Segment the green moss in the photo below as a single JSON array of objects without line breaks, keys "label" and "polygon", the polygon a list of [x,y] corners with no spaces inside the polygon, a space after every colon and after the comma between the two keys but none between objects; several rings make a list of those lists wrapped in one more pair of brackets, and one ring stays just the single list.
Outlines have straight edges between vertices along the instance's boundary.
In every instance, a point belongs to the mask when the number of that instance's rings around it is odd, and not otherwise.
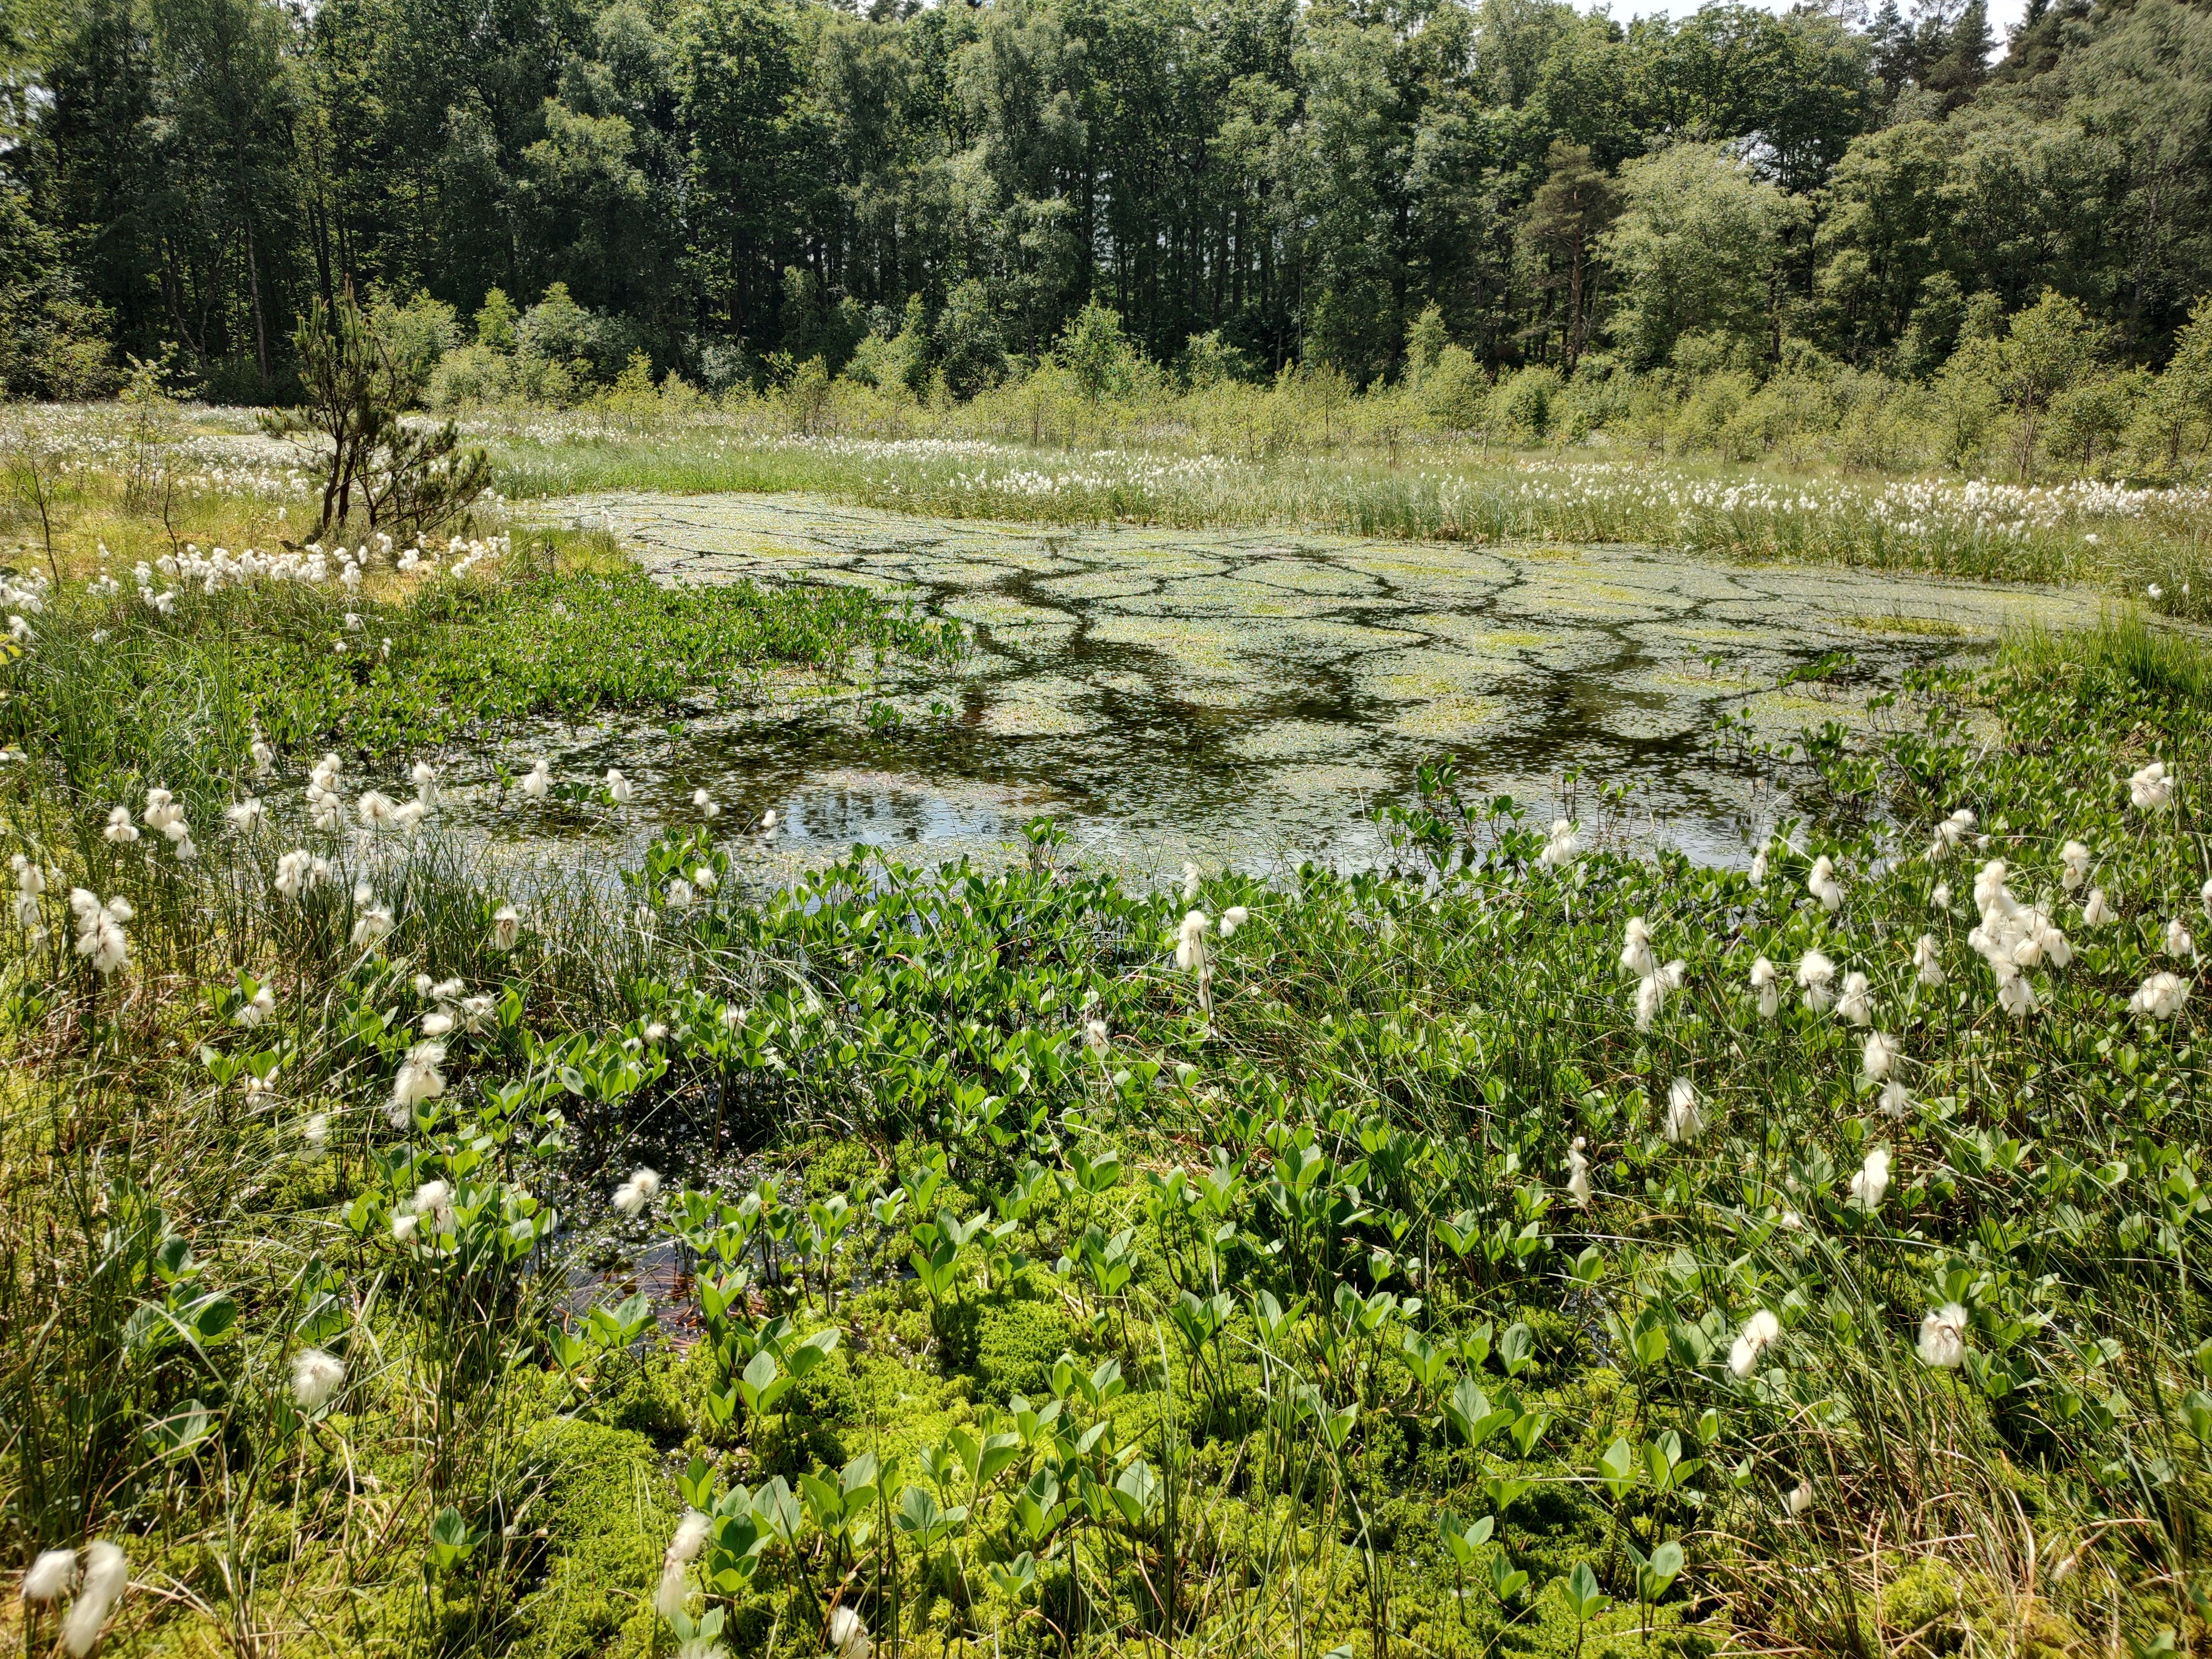
[{"label": "green moss", "polygon": [[849,1193],[860,1186],[864,1178],[879,1171],[878,1155],[867,1141],[855,1138],[826,1138],[815,1139],[805,1150],[803,1166],[805,1194],[810,1200],[824,1198],[832,1194]]},{"label": "green moss", "polygon": [[1967,1583],[1956,1569],[1937,1558],[1927,1557],[1911,1562],[1881,1588],[1877,1598],[1878,1618],[1890,1649],[1925,1659],[1962,1651],[1971,1633]]},{"label": "green moss", "polygon": [[555,1659],[574,1656],[647,1652],[654,1621],[647,1601],[665,1536],[674,1518],[663,1499],[653,1445],[637,1433],[570,1418],[544,1423],[525,1443],[525,1455],[541,1487],[533,1512],[546,1535],[542,1582],[519,1610],[526,1633],[516,1645],[520,1652]]},{"label": "green moss", "polygon": [[871,1450],[884,1460],[897,1458],[906,1466],[921,1448],[939,1444],[950,1427],[968,1422],[973,1417],[968,1405],[970,1383],[967,1378],[942,1378],[894,1354],[879,1352],[860,1358],[854,1365],[854,1382],[861,1423],[849,1435],[854,1454]]},{"label": "green moss", "polygon": [[[641,1364],[625,1363],[611,1376],[603,1371],[599,1391],[577,1414],[605,1425],[643,1435],[657,1446],[668,1447],[681,1443],[689,1432],[697,1406],[686,1368],[687,1356],[663,1347],[651,1352]],[[556,1373],[546,1373],[547,1401],[556,1408],[569,1402],[565,1384]]]},{"label": "green moss", "polygon": [[978,1311],[975,1367],[980,1392],[986,1400],[1002,1401],[1016,1394],[1038,1397],[1049,1392],[1049,1376],[1054,1361],[1079,1341],[1080,1334],[1062,1310],[1042,1302],[1014,1299],[982,1304]]}]

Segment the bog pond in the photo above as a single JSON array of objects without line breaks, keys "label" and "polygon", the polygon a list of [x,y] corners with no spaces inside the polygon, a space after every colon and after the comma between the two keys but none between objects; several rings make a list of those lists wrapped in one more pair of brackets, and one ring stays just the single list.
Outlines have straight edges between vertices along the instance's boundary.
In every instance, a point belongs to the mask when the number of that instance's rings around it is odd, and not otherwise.
[{"label": "bog pond", "polygon": [[2094,596],[1829,567],[1735,567],[1642,547],[1398,544],[1276,532],[1215,533],[1119,526],[1066,530],[930,520],[793,496],[622,494],[537,504],[529,520],[606,528],[657,580],[860,583],[969,627],[975,649],[957,670],[902,679],[895,664],[862,695],[727,698],[685,721],[587,727],[538,742],[570,775],[623,767],[655,817],[680,817],[698,786],[751,812],[773,805],[786,821],[785,855],[824,859],[865,842],[909,859],[997,855],[1036,814],[1056,816],[1085,855],[1136,872],[1232,863],[1264,873],[1311,857],[1358,863],[1376,849],[1376,807],[1407,795],[1422,762],[1455,758],[1469,795],[1514,794],[1540,823],[1559,809],[1590,815],[1601,785],[1633,786],[1616,830],[1725,861],[1789,805],[1706,739],[1719,714],[1747,716],[1758,740],[1788,739],[1804,726],[1862,719],[1865,696],[1919,665],[1984,653],[2009,626],[2093,622]]}]

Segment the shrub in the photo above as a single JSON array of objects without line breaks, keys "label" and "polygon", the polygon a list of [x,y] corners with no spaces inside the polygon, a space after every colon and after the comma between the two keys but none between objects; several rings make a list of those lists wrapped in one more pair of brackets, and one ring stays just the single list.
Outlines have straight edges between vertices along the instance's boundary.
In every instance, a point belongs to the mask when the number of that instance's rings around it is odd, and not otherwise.
[{"label": "shrub", "polygon": [[1071,374],[1082,396],[1094,403],[1110,397],[1127,396],[1137,389],[1141,381],[1141,360],[1136,348],[1123,331],[1119,313],[1094,302],[1087,303],[1066,328],[1054,352]]},{"label": "shrub", "polygon": [[1547,364],[1522,368],[1510,379],[1501,381],[1489,400],[1490,429],[1494,435],[1540,441],[1549,435],[1553,424],[1554,407],[1564,386],[1559,374]]},{"label": "shrub", "polygon": [[470,343],[443,354],[430,378],[424,399],[433,409],[449,410],[505,402],[516,396],[518,389],[514,362],[481,343]]},{"label": "shrub", "polygon": [[524,313],[515,331],[517,354],[547,364],[563,364],[588,379],[611,380],[626,363],[632,344],[627,327],[620,320],[598,313],[575,301],[564,283],[555,283],[538,302]]},{"label": "shrub", "polygon": [[1470,351],[1455,343],[1444,346],[1420,385],[1420,395],[1430,416],[1446,429],[1469,431],[1482,427],[1491,388],[1489,381]]},{"label": "shrub", "polygon": [[947,386],[955,396],[968,397],[1002,379],[1007,366],[1003,340],[987,290],[981,283],[970,277],[952,288],[933,331],[938,363]]}]

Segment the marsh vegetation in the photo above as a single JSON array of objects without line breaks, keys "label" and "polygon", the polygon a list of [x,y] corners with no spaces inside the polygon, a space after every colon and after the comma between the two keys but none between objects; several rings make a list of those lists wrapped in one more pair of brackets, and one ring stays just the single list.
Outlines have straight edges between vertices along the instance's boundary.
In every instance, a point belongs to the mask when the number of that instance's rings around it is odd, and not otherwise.
[{"label": "marsh vegetation", "polygon": [[[0,1640],[40,1652],[1062,1659],[1119,1650],[1360,1659],[1735,1653],[2154,1656],[2211,1638],[2212,1385],[2202,952],[2212,917],[2212,174],[2202,164],[2212,13],[2171,0],[2034,0],[1999,62],[1981,1],[1618,20],[1552,0],[820,6],[757,0],[456,9],[408,0],[33,0],[0,15],[0,825],[13,892],[0,948]],[[1364,792],[1357,848],[1264,868],[1232,845],[1135,875],[1024,808],[955,860],[821,842],[779,741],[862,775],[934,748],[1195,834],[1261,770],[1306,811]],[[1743,786],[1688,836],[1662,823],[1691,773]]]},{"label": "marsh vegetation", "polygon": [[2200,801],[2212,689],[2200,645],[2124,612],[2086,633],[2024,633],[1979,668],[1932,667],[1764,759],[1798,805],[1722,869],[1614,832],[1599,811],[1548,825],[1441,764],[1383,812],[1371,866],[1203,874],[1153,890],[1083,865],[1043,819],[1003,860],[925,869],[865,850],[802,871],[780,860],[773,803],[726,787],[648,807],[627,773],[515,768],[470,810],[565,834],[577,857],[518,862],[454,821],[457,759],[537,720],[666,708],[671,690],[941,671],[967,647],[959,631],[856,589],[655,588],[597,535],[477,519],[458,544],[283,547],[275,515],[310,488],[204,472],[155,517],[127,504],[120,449],[69,467],[51,563],[37,543],[8,577],[4,796],[15,892],[4,1001],[11,1068],[0,1142],[0,1411],[26,1643],[246,1651],[1072,1653],[1143,1644],[1363,1653],[2159,1650],[2197,1639],[2211,1408],[2197,938],[2212,921]]}]

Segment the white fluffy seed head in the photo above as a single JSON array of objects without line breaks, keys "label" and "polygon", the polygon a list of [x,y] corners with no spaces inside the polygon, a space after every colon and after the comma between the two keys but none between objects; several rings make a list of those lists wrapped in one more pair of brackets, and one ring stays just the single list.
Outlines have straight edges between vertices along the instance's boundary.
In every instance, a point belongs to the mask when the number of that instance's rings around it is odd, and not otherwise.
[{"label": "white fluffy seed head", "polygon": [[1693,1139],[1701,1131],[1703,1122],[1695,1087],[1687,1078],[1677,1078],[1670,1086],[1669,1101],[1662,1127],[1663,1137],[1671,1143],[1683,1143]]},{"label": "white fluffy seed head", "polygon": [[667,1558],[685,1563],[695,1560],[703,1549],[709,1530],[709,1521],[707,1516],[695,1510],[687,1512],[680,1520],[667,1551]]},{"label": "white fluffy seed head", "polygon": [[1890,1182],[1890,1155],[1886,1149],[1877,1148],[1869,1153],[1861,1170],[1853,1176],[1849,1184],[1850,1195],[1866,1211],[1870,1212],[1880,1206]]},{"label": "white fluffy seed head", "polygon": [[1844,990],[1837,1003],[1838,1015],[1850,1024],[1862,1027],[1870,1024],[1873,1017],[1873,1001],[1868,976],[1863,972],[1854,970],[1846,975]]},{"label": "white fluffy seed head", "polygon": [[1664,994],[1662,981],[1655,975],[1638,981],[1635,1001],[1635,1026],[1638,1033],[1648,1033],[1651,1029],[1662,1006]]},{"label": "white fluffy seed head", "polygon": [[872,1641],[864,1621],[853,1608],[840,1605],[830,1613],[826,1630],[829,1643],[841,1659],[867,1659],[872,1649]]},{"label": "white fluffy seed head", "polygon": [[21,1595],[26,1602],[46,1604],[57,1601],[65,1594],[76,1571],[76,1555],[74,1549],[57,1548],[41,1552],[27,1571],[21,1583]]},{"label": "white fluffy seed head", "polygon": [[2129,783],[2131,805],[2137,810],[2148,812],[2163,811],[2171,805],[2175,781],[2161,762],[2154,760],[2131,775]]},{"label": "white fluffy seed head", "polygon": [[[404,1206],[404,1212],[408,1218],[419,1224],[427,1224],[433,1234],[452,1229],[456,1220],[453,1205],[453,1191],[449,1182],[440,1179],[421,1183]],[[399,1235],[395,1218],[395,1237]]]},{"label": "white fluffy seed head", "polygon": [[1962,1364],[1965,1352],[1964,1336],[1970,1318],[1961,1305],[1953,1302],[1926,1314],[1919,1329],[1917,1350],[1923,1363],[1936,1370],[1956,1369]]},{"label": "white fluffy seed head", "polygon": [[331,1400],[344,1379],[344,1365],[339,1358],[319,1348],[307,1348],[294,1355],[291,1371],[291,1395],[299,1410],[312,1415]]},{"label": "white fluffy seed head", "polygon": [[2178,1015],[2185,1004],[2190,990],[2190,983],[2171,971],[2162,970],[2150,975],[2130,998],[2128,1005],[2130,1013],[2160,1021],[2170,1020]]},{"label": "white fluffy seed head", "polygon": [[1732,1346],[1729,1362],[1731,1373],[1741,1381],[1748,1377],[1766,1350],[1778,1340],[1781,1332],[1778,1317],[1769,1310],[1760,1309],[1748,1317]]},{"label": "white fluffy seed head", "polygon": [[74,1659],[84,1659],[94,1649],[106,1622],[127,1587],[130,1569],[123,1550],[104,1539],[88,1545],[83,1553],[83,1571],[76,1598],[63,1629],[63,1644]]},{"label": "white fluffy seed head", "polygon": [[614,1193],[611,1200],[614,1208],[625,1216],[633,1218],[641,1214],[659,1191],[660,1179],[656,1172],[648,1168],[641,1168],[631,1175]]},{"label": "white fluffy seed head", "polygon": [[1187,913],[1180,924],[1176,958],[1178,968],[1188,970],[1203,965],[1205,959],[1205,938],[1210,926],[1210,920],[1203,911],[1194,909]]},{"label": "white fluffy seed head", "polygon": [[2061,882],[2064,890],[2069,892],[2081,886],[2088,876],[2092,858],[2089,849],[2081,842],[2070,840],[2063,846],[2061,852]]},{"label": "white fluffy seed head", "polygon": [[1825,911],[1832,913],[1840,908],[1844,896],[1832,860],[1828,855],[1822,855],[1816,860],[1808,878],[1807,889],[1809,894],[1820,902]]},{"label": "white fluffy seed head", "polygon": [[276,862],[272,887],[279,896],[288,901],[295,901],[308,889],[312,855],[303,849],[296,849],[281,855]]},{"label": "white fluffy seed head", "polygon": [[672,1620],[683,1612],[686,1597],[685,1569],[702,1553],[710,1527],[708,1517],[695,1510],[684,1515],[665,1551],[662,1571],[654,1593],[653,1607],[661,1618]]},{"label": "white fluffy seed head", "polygon": [[1656,959],[1653,952],[1650,929],[1643,917],[1636,916],[1630,919],[1624,927],[1624,941],[1619,961],[1624,971],[1638,979],[1649,977],[1656,971]]},{"label": "white fluffy seed head", "polygon": [[2001,1010],[2018,1019],[2024,1020],[2037,1011],[2039,1005],[2032,982],[2026,975],[2013,968],[2009,973],[2000,976],[1997,1001]]},{"label": "white fluffy seed head", "polygon": [[653,1599],[653,1609],[662,1619],[672,1621],[683,1613],[686,1598],[686,1570],[684,1562],[672,1557],[665,1558]]},{"label": "white fluffy seed head", "polygon": [[72,890],[70,899],[77,930],[74,950],[104,979],[127,963],[128,942],[121,924],[134,914],[126,902],[112,898],[105,907],[100,904],[96,896],[83,889]]},{"label": "white fluffy seed head", "polygon": [[404,1127],[410,1121],[416,1105],[443,1095],[447,1084],[441,1069],[447,1052],[443,1044],[434,1041],[422,1041],[412,1045],[395,1076],[389,1115],[395,1127]]},{"label": "white fluffy seed head", "polygon": [[1563,868],[1573,863],[1583,850],[1577,826],[1568,819],[1561,818],[1553,821],[1550,828],[1547,843],[1538,858],[1539,864],[1547,867]]}]

